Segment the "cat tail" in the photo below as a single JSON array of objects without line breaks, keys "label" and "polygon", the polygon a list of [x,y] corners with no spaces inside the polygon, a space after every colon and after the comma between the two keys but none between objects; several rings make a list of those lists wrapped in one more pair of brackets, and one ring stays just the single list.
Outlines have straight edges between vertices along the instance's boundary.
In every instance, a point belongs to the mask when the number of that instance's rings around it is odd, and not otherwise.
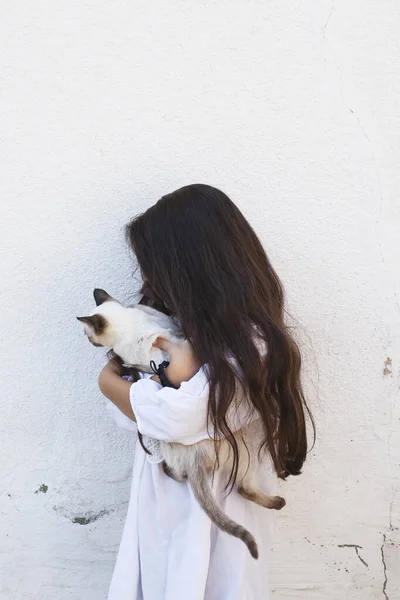
[{"label": "cat tail", "polygon": [[252,557],[258,559],[258,548],[255,539],[250,532],[227,516],[219,507],[214,497],[211,489],[208,483],[209,477],[205,468],[201,465],[197,465],[194,473],[188,474],[188,481],[195,497],[199,504],[210,519],[218,528],[227,533],[242,540],[246,545]]}]

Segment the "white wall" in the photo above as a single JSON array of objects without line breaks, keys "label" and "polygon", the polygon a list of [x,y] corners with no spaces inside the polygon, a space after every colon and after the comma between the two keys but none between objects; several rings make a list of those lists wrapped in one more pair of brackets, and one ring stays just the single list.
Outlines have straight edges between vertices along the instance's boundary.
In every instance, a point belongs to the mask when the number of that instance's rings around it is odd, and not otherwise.
[{"label": "white wall", "polygon": [[[272,1],[216,0],[34,2],[18,1],[1,4],[1,123],[1,388],[0,593],[5,600],[98,600],[105,597],[126,512],[132,460],[133,442],[108,420],[95,382],[103,354],[88,346],[74,317],[91,307],[91,290],[98,285],[125,299],[135,288],[121,230],[125,222],[169,191],[189,182],[207,182],[225,189],[256,228],[287,288],[291,310],[298,320],[306,359],[305,381],[318,421],[318,443],[303,475],[282,485],[289,504],[280,516],[272,569],[272,599],[361,600],[400,599],[399,428],[400,294],[399,47],[400,8],[397,0]],[[85,526],[72,522],[78,517],[94,520]],[[383,370],[388,356],[391,369]]]}]

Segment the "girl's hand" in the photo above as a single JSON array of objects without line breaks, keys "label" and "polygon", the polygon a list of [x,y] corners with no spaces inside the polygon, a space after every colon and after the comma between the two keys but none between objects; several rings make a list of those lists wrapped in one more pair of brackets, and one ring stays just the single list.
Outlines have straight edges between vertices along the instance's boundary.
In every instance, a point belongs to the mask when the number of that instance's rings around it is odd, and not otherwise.
[{"label": "girl's hand", "polygon": [[[169,381],[175,386],[180,386],[181,383],[188,380],[195,375],[200,368],[201,365],[195,354],[191,345],[187,340],[181,343],[175,343],[160,337],[152,345],[167,352],[169,356],[170,362],[169,366],[165,370],[165,374]],[[158,376],[153,376],[152,379],[160,382]]]}]

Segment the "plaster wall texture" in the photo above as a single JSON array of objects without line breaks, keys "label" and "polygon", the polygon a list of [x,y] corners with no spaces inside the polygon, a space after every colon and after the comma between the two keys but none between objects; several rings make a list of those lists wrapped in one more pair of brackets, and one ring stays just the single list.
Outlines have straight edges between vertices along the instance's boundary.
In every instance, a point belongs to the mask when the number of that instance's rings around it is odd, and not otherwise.
[{"label": "plaster wall texture", "polygon": [[400,599],[399,548],[400,376],[400,217],[399,186],[400,6],[396,0],[302,1],[259,0],[94,2],[90,0],[35,3],[19,0],[2,4],[1,38],[1,298],[0,325],[2,346],[0,419],[1,467],[0,512],[0,596],[6,600],[98,600],[106,596],[127,507],[134,441],[109,422],[95,381],[105,356],[88,345],[75,318],[91,306],[91,290],[98,285],[127,300],[137,289],[122,233],[123,224],[166,193],[189,182],[206,182],[226,190],[255,228],[286,286],[290,311],[295,318],[305,359],[304,380],[317,420],[319,439],[302,476],[281,485],[289,505],[280,515],[271,567],[272,599],[343,600]]}]

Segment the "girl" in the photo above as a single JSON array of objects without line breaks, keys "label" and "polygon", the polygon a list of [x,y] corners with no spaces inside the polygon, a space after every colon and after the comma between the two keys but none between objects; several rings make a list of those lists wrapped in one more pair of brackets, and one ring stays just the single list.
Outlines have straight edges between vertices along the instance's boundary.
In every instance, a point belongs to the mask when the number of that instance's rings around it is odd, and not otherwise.
[{"label": "girl", "polygon": [[[131,382],[125,379],[123,369],[115,359],[110,361],[99,375],[99,388],[111,402],[108,407],[119,425],[142,434],[147,453],[139,442],[136,448],[129,508],[108,598],[115,600],[266,600],[268,596],[268,555],[273,535],[274,511],[263,508],[238,494],[236,483],[237,449],[233,432],[253,420],[259,429],[258,487],[273,496],[276,492],[277,479],[299,474],[307,453],[305,414],[308,410],[300,384],[300,353],[284,322],[284,299],[282,287],[257,236],[234,203],[221,191],[206,185],[189,185],[163,197],[145,212],[132,220],[126,229],[127,238],[138,262],[143,282],[141,302],[152,305],[177,319],[188,342],[178,345],[159,340],[158,345],[169,353],[170,363],[164,374],[176,388],[162,387],[157,376],[135,372]],[[188,485],[169,478],[162,469],[162,456],[157,455],[157,439],[190,445],[215,434],[224,436],[231,444],[236,460],[229,481],[217,470],[212,485],[217,501],[229,516],[254,534],[258,543],[260,559],[254,560],[243,543],[214,527],[194,498]],[[238,382],[243,393],[238,395]]]}]

